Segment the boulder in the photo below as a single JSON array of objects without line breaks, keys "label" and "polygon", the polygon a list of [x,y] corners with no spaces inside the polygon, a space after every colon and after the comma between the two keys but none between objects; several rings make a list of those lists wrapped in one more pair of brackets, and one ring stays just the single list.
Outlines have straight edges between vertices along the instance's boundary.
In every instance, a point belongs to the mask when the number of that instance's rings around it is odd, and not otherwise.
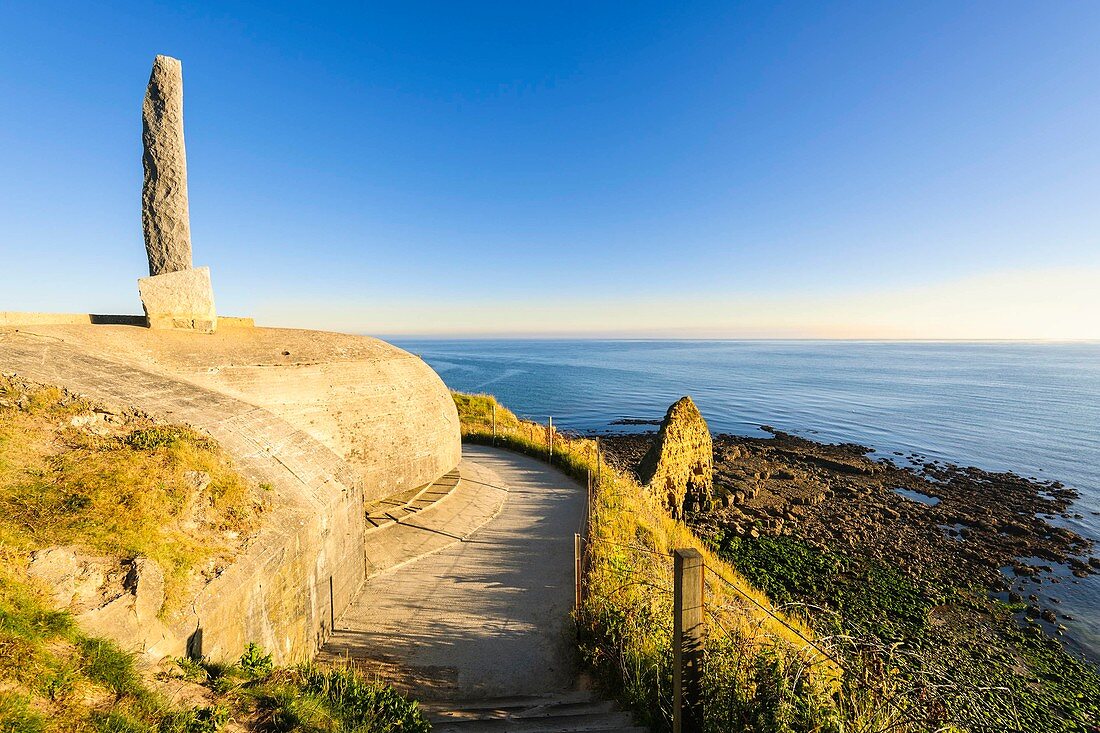
[{"label": "boulder", "polygon": [[83,563],[79,561],[77,548],[70,546],[55,546],[32,552],[27,573],[50,587],[53,600],[57,605],[67,607],[79,596],[96,594],[104,579],[101,574],[88,572],[89,568]]},{"label": "boulder", "polygon": [[123,584],[132,594],[136,618],[139,623],[147,623],[155,621],[165,601],[165,579],[163,570],[154,560],[138,556],[133,562],[129,572]]},{"label": "boulder", "polygon": [[164,655],[157,648],[170,636],[166,627],[158,617],[165,600],[165,578],[162,568],[150,558],[138,557],[131,561],[82,554],[75,546],[49,547],[32,553],[27,573],[50,587],[55,605],[71,612],[80,628],[89,635],[110,638],[127,651],[150,652],[153,659]]},{"label": "boulder", "polygon": [[672,514],[678,518],[682,517],[686,506],[705,505],[710,501],[713,482],[713,444],[708,426],[691,398],[685,396],[671,406],[661,424],[657,439],[641,462],[639,472],[642,481],[651,491],[664,498]]}]

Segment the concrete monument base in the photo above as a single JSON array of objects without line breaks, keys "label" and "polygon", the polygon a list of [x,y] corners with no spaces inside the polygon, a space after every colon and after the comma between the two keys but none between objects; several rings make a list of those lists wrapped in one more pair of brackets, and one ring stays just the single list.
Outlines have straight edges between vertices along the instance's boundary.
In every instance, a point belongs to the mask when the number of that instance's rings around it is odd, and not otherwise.
[{"label": "concrete monument base", "polygon": [[212,333],[216,330],[217,321],[209,267],[170,272],[139,279],[138,286],[148,326],[155,329],[168,329],[191,330]]}]

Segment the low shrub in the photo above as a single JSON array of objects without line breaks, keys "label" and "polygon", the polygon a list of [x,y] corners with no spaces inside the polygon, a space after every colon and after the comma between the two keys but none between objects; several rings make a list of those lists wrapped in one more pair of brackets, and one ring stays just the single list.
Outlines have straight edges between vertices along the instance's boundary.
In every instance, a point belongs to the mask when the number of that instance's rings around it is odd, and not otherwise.
[{"label": "low shrub", "polygon": [[426,733],[431,729],[419,705],[383,682],[365,676],[353,668],[320,666],[306,664],[291,668],[277,668],[271,662],[271,656],[251,642],[239,659],[232,663],[219,663],[208,660],[175,660],[182,677],[201,683],[215,694],[218,704],[210,708],[180,711],[170,715],[162,725],[162,733],[211,733],[229,719],[249,721],[254,728],[275,733],[295,731],[301,733]]},{"label": "low shrub", "polygon": [[271,675],[274,668],[271,655],[264,653],[263,649],[257,644],[249,642],[238,663],[244,674],[251,679],[264,679]]},{"label": "low shrub", "polygon": [[366,679],[361,673],[349,668],[324,669],[307,665],[299,669],[301,689],[307,694],[321,700],[344,730],[366,733],[389,733],[394,730],[406,733],[428,733],[430,726],[417,702],[410,700],[390,686]]}]

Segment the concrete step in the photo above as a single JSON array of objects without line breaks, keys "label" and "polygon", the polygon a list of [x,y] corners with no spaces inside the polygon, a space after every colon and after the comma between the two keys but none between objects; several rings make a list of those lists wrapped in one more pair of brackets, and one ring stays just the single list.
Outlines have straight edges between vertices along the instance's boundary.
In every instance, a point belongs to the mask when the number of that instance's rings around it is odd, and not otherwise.
[{"label": "concrete step", "polygon": [[634,725],[630,714],[619,710],[613,702],[599,699],[586,691],[560,694],[521,696],[439,703],[427,709],[434,730],[438,733],[631,733],[644,733],[644,729]]},{"label": "concrete step", "polygon": [[501,718],[438,722],[432,722],[433,733],[591,733],[628,730],[634,728],[631,717],[625,713],[581,715],[532,719]]},{"label": "concrete step", "polygon": [[454,701],[445,701],[425,703],[425,709],[433,713],[443,714],[447,712],[462,711],[495,710],[512,711],[544,706],[550,704],[566,704],[592,702],[598,699],[591,693],[584,690],[575,692],[506,696]]},{"label": "concrete step", "polygon": [[434,482],[423,487],[407,500],[384,499],[375,503],[367,512],[367,533],[374,532],[397,523],[432,506],[450,495],[458,484],[460,478],[457,469],[449,472]]},{"label": "concrete step", "polygon": [[572,703],[509,708],[498,706],[486,706],[447,711],[439,713],[439,719],[451,721],[474,719],[484,719],[504,717],[511,717],[517,719],[532,719],[544,717],[590,714],[603,714],[614,713],[619,710],[614,703],[609,701],[579,701]]}]

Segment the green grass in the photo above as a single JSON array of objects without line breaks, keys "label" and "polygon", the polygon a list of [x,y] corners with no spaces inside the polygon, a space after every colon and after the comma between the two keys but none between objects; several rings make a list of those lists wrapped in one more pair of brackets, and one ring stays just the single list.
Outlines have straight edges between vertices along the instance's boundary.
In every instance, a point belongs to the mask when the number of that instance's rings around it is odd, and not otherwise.
[{"label": "green grass", "polygon": [[[984,588],[948,588],[872,558],[857,557],[843,551],[818,551],[794,536],[747,538],[718,533],[712,540],[716,549],[777,603],[813,603],[806,615],[822,633],[837,634],[879,644],[885,651],[866,660],[873,665],[887,661],[894,677],[894,694],[901,690],[933,700],[928,714],[980,726],[1033,731],[1083,731],[1087,721],[1100,720],[1100,675],[1036,627],[1020,627],[1012,613],[1021,609],[990,599]],[[853,685],[845,699],[857,702],[861,691]],[[933,609],[940,609],[940,621],[931,623]],[[930,692],[921,680],[935,682],[935,690]]]},{"label": "green grass", "polygon": [[180,712],[169,718],[169,730],[184,733],[206,733],[209,722],[228,718],[250,720],[257,729],[270,731],[298,731],[302,733],[428,733],[430,726],[417,702],[409,699],[381,681],[369,678],[352,668],[338,667],[322,667],[306,664],[287,669],[274,668],[270,656],[251,643],[239,660],[230,665],[180,660],[180,673],[184,678],[197,680],[217,694],[217,705],[201,710]]},{"label": "green grass", "polygon": [[217,733],[232,719],[249,730],[312,733],[427,733],[430,728],[419,705],[385,684],[350,669],[307,666],[279,669],[262,649],[251,643],[237,661],[228,664],[209,661],[177,660],[179,678],[208,688],[214,704],[180,709],[171,708],[149,686],[135,666],[134,658],[108,640],[91,638],[80,632],[67,613],[52,610],[29,583],[19,581],[5,569],[0,576],[0,733]]},{"label": "green grass", "polygon": [[44,733],[47,729],[44,717],[38,712],[31,709],[29,699],[24,696],[0,690],[0,733]]},{"label": "green grass", "polygon": [[88,637],[80,632],[67,613],[53,609],[35,588],[5,562],[0,573],[0,732],[20,732],[125,730],[122,720],[131,720],[138,730],[147,730],[158,718],[161,704],[140,679],[131,656],[120,651],[112,642]]},{"label": "green grass", "polygon": [[930,608],[946,599],[941,595],[934,595],[897,568],[876,560],[860,561],[841,552],[821,551],[792,536],[736,537],[721,529],[711,541],[713,547],[774,602],[780,604],[802,603],[809,600],[834,614],[818,614],[816,619],[828,633],[844,632],[873,637],[882,642],[899,642],[920,634],[926,629]]}]

